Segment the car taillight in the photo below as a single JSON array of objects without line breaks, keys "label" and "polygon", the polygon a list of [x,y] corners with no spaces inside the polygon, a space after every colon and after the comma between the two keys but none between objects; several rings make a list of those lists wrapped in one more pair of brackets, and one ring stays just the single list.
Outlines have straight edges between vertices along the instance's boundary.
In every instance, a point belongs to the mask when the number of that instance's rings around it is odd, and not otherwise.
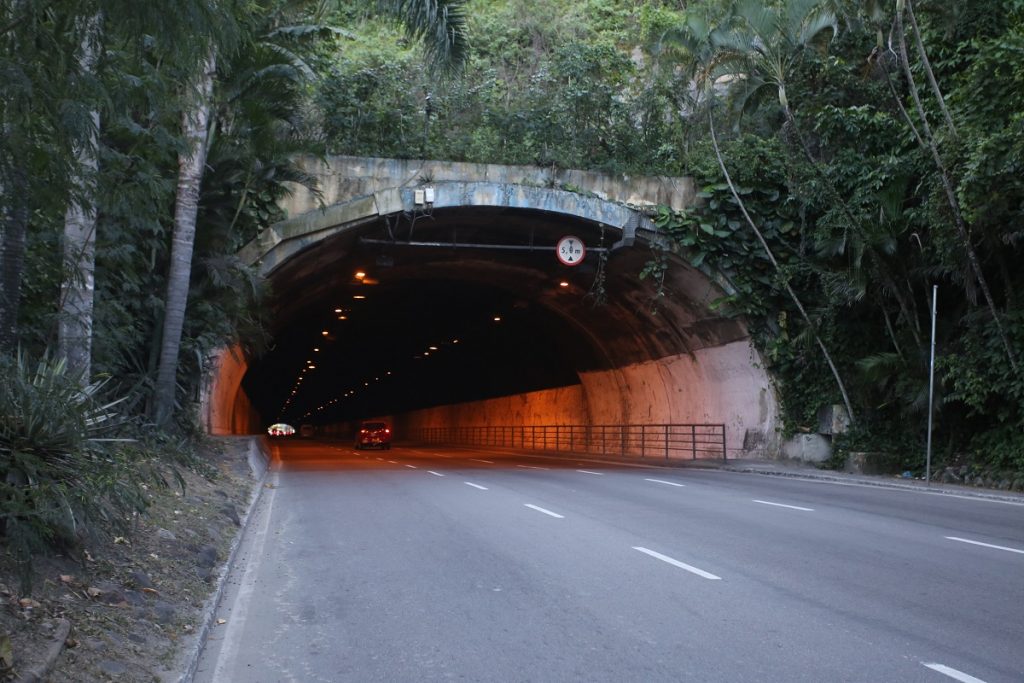
[{"label": "car taillight", "polygon": [[386,429],[383,431],[387,434],[390,434],[390,429]]}]

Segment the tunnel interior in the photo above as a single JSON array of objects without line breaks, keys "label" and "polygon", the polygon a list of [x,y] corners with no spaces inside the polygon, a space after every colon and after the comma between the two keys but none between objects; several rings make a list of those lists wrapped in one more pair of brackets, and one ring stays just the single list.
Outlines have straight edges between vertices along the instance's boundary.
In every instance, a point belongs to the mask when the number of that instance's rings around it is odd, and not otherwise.
[{"label": "tunnel interior", "polygon": [[[612,244],[611,231],[602,238],[599,227],[551,214],[488,208],[446,210],[407,220],[388,218],[320,242],[288,261],[272,277],[272,350],[252,361],[242,385],[263,420],[326,423],[513,394],[579,383],[578,372],[607,368],[612,361],[593,330],[608,313],[592,293],[601,263],[600,243]],[[554,255],[555,241],[566,233],[578,236],[592,248],[579,266],[563,266]]]}]

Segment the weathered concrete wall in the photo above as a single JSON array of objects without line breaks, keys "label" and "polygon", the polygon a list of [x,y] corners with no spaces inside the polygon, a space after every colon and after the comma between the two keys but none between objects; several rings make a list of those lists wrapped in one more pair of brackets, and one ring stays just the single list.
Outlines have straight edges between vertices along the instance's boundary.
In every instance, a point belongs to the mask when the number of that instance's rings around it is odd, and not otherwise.
[{"label": "weathered concrete wall", "polygon": [[207,382],[203,389],[200,401],[200,418],[207,433],[214,435],[251,434],[261,433],[263,426],[260,417],[242,388],[241,383],[248,368],[244,355],[237,346],[223,349],[218,353],[214,361],[214,366],[207,375]]},{"label": "weathered concrete wall", "polygon": [[[355,197],[369,195],[388,188],[455,181],[521,185],[557,189],[571,188],[593,194],[607,201],[624,203],[640,207],[647,207],[664,204],[680,209],[693,205],[695,198],[695,188],[692,178],[686,177],[611,175],[586,171],[527,166],[511,166],[431,160],[408,160],[365,157],[332,156],[323,161],[310,157],[301,161],[304,170],[318,178],[323,203],[327,206],[345,202]],[[280,203],[290,216],[297,216],[319,206],[317,198],[304,187],[295,187],[292,195]]]},{"label": "weathered concrete wall", "polygon": [[425,409],[396,417],[396,433],[423,427],[449,427],[590,424],[647,424],[672,423],[725,424],[729,457],[774,455],[778,447],[776,432],[778,417],[773,391],[767,376],[752,359],[753,349],[744,341],[699,351],[691,355],[681,355],[626,366],[617,370],[583,373],[580,385],[521,394],[490,400]]},{"label": "weathered concrete wall", "polygon": [[431,408],[395,416],[396,434],[401,435],[413,429],[432,427],[458,427],[585,424],[587,413],[584,388],[580,385],[520,394],[468,403],[455,404]]}]

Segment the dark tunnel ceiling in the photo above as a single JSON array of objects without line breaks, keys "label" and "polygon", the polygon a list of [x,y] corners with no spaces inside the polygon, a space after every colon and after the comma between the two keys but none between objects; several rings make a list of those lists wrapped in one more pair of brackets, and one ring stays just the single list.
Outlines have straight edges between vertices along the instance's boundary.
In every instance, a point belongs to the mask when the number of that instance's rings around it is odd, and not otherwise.
[{"label": "dark tunnel ceiling", "polygon": [[[646,249],[626,249],[609,255],[606,286],[610,304],[596,308],[588,294],[595,280],[599,257],[593,250],[579,267],[565,267],[555,258],[554,243],[568,233],[582,238],[589,248],[612,244],[620,234],[610,228],[602,239],[599,225],[544,212],[485,208],[438,210],[434,215],[371,223],[316,243],[283,264],[271,276],[274,293],[271,351],[252,361],[243,385],[263,420],[326,423],[579,383],[578,373],[685,350],[685,334],[670,328],[636,332],[651,322],[638,307],[637,275],[651,252]],[[411,240],[421,242],[537,246],[539,251],[514,251],[491,248],[416,247],[401,244]],[[642,309],[649,295],[639,292]],[[360,270],[367,274],[362,282],[354,276]],[[317,367],[303,372],[309,360]],[[386,240],[387,244],[370,243],[365,240]],[[282,410],[294,390],[292,403]]]}]

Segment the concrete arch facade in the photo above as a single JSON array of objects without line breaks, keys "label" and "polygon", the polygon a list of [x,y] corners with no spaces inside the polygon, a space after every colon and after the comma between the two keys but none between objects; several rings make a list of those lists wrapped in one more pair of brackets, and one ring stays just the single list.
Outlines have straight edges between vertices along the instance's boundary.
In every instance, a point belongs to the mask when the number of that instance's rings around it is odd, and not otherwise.
[{"label": "concrete arch facade", "polygon": [[[564,307],[537,294],[538,301],[580,330],[607,363],[578,369],[579,384],[466,403],[429,408],[395,416],[395,425],[405,428],[484,425],[660,423],[724,423],[730,456],[771,453],[777,448],[778,407],[772,385],[741,321],[721,317],[710,304],[726,292],[712,273],[699,271],[680,258],[669,256],[673,264],[665,281],[666,303],[657,314],[643,309],[651,286],[624,272],[618,297],[604,313]],[[658,203],[683,208],[695,200],[690,179],[615,178],[576,171],[553,177],[549,169],[352,158],[346,157],[324,163],[311,161],[308,170],[320,179],[320,197],[299,190],[284,205],[290,217],[266,230],[239,254],[270,280],[306,261],[309,278],[326,261],[316,253],[400,216],[443,215],[445,211],[501,211],[527,222],[535,216],[574,221],[606,236],[610,256],[634,264],[661,238],[644,209]],[[222,351],[204,393],[203,418],[212,433],[258,431],[260,419],[241,385],[248,363],[235,349]],[[522,278],[493,281],[501,287],[522,287]],[[433,202],[423,202],[426,188],[431,189]]]}]

